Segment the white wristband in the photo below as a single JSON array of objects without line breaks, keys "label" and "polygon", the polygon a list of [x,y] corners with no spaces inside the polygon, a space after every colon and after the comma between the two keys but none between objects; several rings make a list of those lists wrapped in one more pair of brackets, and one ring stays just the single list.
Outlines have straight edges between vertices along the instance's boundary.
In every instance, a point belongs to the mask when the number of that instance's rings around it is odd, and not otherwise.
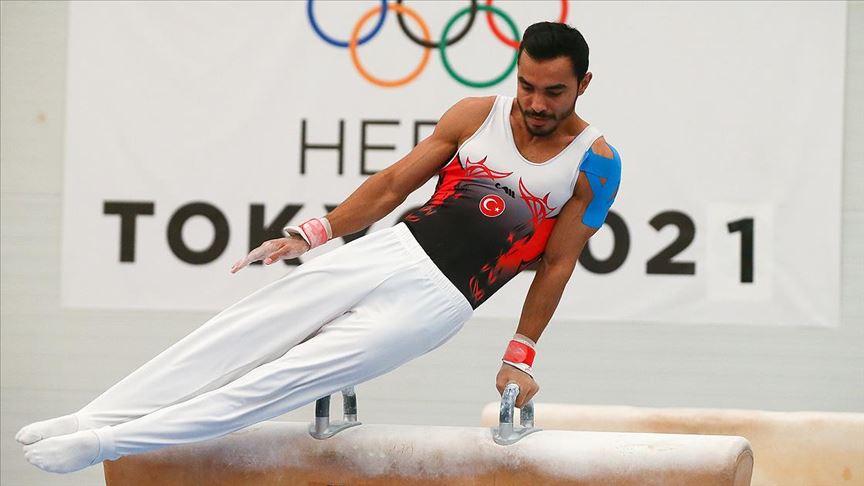
[{"label": "white wristband", "polygon": [[512,339],[522,342],[528,345],[533,348],[536,348],[536,342],[535,342],[531,339],[521,334],[517,333],[516,333]]},{"label": "white wristband", "polygon": [[533,379],[533,373],[531,367],[524,363],[516,363],[505,360],[501,360],[505,363],[516,368],[532,377]]}]

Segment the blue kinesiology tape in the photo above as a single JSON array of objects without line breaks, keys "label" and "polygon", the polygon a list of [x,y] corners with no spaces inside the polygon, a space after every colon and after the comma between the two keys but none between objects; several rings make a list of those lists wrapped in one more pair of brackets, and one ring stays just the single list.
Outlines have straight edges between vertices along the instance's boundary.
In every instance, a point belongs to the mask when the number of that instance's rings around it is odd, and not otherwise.
[{"label": "blue kinesiology tape", "polygon": [[621,175],[621,162],[619,154],[613,146],[609,146],[613,153],[613,158],[607,158],[595,153],[592,148],[587,151],[579,170],[585,173],[593,193],[592,199],[585,211],[582,221],[585,225],[594,228],[601,228],[617,194]]}]

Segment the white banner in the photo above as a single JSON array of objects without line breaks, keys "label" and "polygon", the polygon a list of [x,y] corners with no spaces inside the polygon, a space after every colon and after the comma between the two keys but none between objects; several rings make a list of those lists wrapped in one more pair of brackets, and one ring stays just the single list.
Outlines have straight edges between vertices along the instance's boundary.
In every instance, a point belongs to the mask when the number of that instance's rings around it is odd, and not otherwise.
[{"label": "white banner", "polygon": [[[623,157],[622,186],[606,226],[591,240],[559,306],[555,318],[738,324],[837,325],[839,318],[840,189],[846,10],[844,2],[636,3],[499,2],[496,27],[504,39],[498,39],[481,11],[469,25],[468,2],[405,2],[417,14],[405,16],[406,33],[393,9],[361,18],[380,1],[346,3],[251,2],[70,2],[63,250],[63,299],[66,306],[162,309],[221,309],[292,269],[292,265],[255,266],[230,276],[231,264],[263,240],[278,236],[282,224],[321,215],[344,199],[369,175],[396,161],[426,135],[444,110],[464,96],[516,93],[508,17],[520,32],[535,21],[558,19],[564,5],[568,22],[582,30],[591,48],[592,84],[576,106],[581,116],[601,129]],[[517,319],[534,273],[524,271],[482,306],[476,315]],[[421,20],[436,43],[450,22],[448,39],[466,34],[444,50],[430,49],[427,64],[420,66],[425,50],[408,36],[422,37]],[[393,225],[407,209],[421,205],[432,194],[433,179],[370,231]],[[357,27],[361,42],[354,62],[348,49],[325,41],[346,41]],[[382,87],[369,79],[399,80],[416,71],[418,76],[396,87]],[[344,243],[339,239],[307,255],[305,260]],[[492,84],[484,88],[468,87],[460,79]]]}]

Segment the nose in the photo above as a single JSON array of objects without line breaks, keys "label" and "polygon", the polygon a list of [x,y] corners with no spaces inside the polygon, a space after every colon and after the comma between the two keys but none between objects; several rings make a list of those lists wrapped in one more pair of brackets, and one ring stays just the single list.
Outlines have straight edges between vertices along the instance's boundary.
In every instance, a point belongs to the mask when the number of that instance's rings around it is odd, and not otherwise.
[{"label": "nose", "polygon": [[544,99],[542,95],[533,94],[529,100],[528,106],[530,111],[534,113],[545,113],[547,106]]}]

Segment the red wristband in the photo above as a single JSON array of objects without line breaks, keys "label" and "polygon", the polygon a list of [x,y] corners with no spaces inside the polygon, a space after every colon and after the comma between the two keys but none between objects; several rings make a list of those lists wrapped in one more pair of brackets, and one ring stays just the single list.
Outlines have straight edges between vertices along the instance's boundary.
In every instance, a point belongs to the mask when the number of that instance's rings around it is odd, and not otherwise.
[{"label": "red wristband", "polygon": [[503,360],[515,363],[523,363],[530,367],[533,365],[535,354],[535,350],[527,344],[516,340],[511,340],[505,353]]},{"label": "red wristband", "polygon": [[299,235],[312,249],[324,244],[332,237],[332,229],[328,220],[325,216],[321,218],[314,218],[306,221],[299,226],[287,226],[282,229],[283,234],[287,237],[291,237],[291,235]]},{"label": "red wristband", "polygon": [[307,221],[301,224],[300,227],[309,240],[310,247],[315,248],[322,245],[328,241],[328,236],[327,231],[323,223],[319,219],[315,218]]}]

